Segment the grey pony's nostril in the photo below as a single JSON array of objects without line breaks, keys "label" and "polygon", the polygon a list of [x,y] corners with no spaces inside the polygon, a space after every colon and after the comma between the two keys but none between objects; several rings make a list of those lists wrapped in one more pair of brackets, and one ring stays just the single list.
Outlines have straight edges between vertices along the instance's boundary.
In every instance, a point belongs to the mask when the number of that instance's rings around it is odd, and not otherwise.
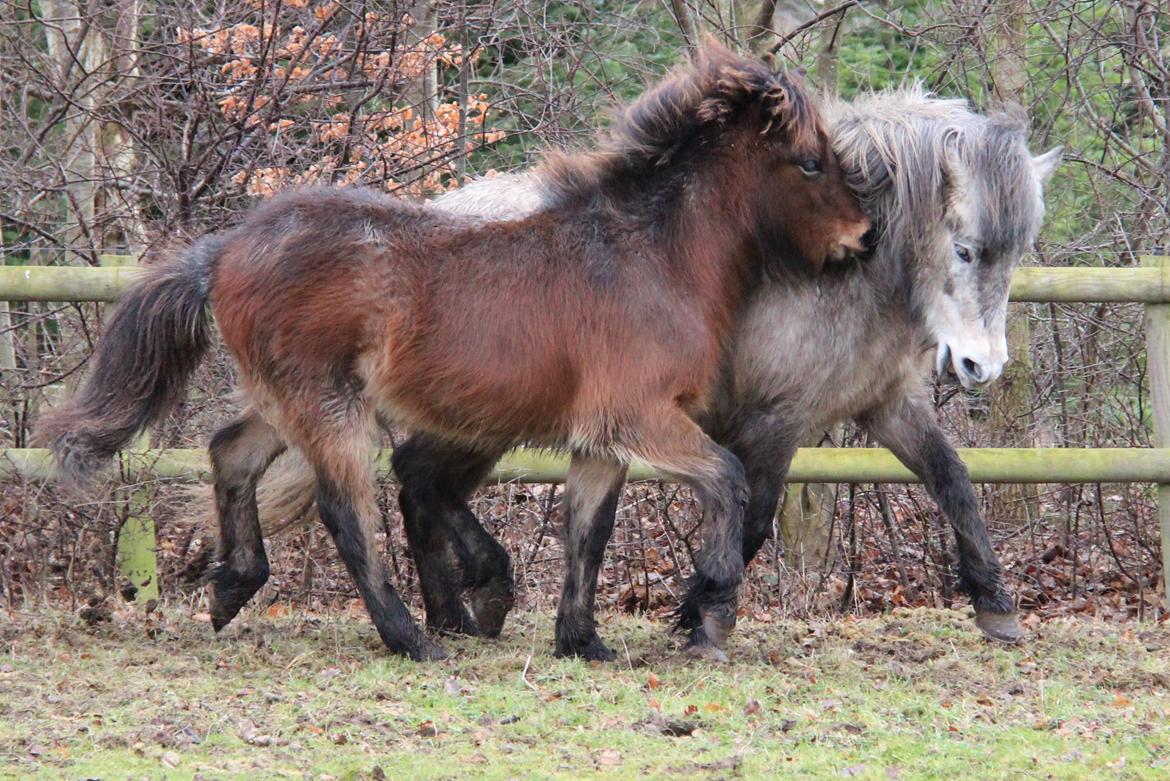
[{"label": "grey pony's nostril", "polygon": [[981,382],[983,379],[983,374],[982,367],[970,358],[964,358],[962,361],[962,365],[964,370],[971,378],[977,382]]}]

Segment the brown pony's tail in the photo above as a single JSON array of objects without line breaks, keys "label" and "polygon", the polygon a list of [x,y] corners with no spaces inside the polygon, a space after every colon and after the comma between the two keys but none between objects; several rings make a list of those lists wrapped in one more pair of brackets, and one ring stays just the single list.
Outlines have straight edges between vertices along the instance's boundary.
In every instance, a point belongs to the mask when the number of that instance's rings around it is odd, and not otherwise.
[{"label": "brown pony's tail", "polygon": [[87,482],[120,449],[179,400],[191,374],[210,345],[210,319],[208,309],[211,273],[226,240],[213,235],[200,240],[174,262],[147,269],[145,278],[129,290],[111,316],[93,357],[94,368],[81,389],[63,405],[47,413],[39,423],[37,439],[48,444],[57,460],[59,479],[72,485]]}]

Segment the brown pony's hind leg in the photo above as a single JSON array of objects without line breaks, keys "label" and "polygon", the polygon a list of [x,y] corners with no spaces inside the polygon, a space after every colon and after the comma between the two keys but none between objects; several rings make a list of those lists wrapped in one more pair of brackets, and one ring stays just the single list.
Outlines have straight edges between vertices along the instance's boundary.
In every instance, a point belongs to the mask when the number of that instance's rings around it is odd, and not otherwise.
[{"label": "brown pony's hind leg", "polygon": [[556,621],[556,656],[576,656],[595,661],[613,661],[616,656],[597,635],[594,613],[598,574],[613,527],[617,505],[627,469],[626,465],[614,460],[592,458],[574,453],[566,480],[564,544],[567,560],[567,570]]},{"label": "brown pony's hind leg", "polygon": [[381,639],[389,649],[418,661],[447,658],[444,650],[421,631],[389,580],[385,565],[375,546],[373,530],[379,525],[380,518],[375,499],[375,483],[368,416],[358,399],[349,398],[339,403],[321,405],[317,415],[301,419],[295,427],[301,435],[297,440],[317,475],[317,504],[320,517],[333,539],[341,558],[354,581]]},{"label": "brown pony's hind leg", "polygon": [[214,478],[215,501],[220,533],[217,561],[208,572],[210,611],[213,628],[218,632],[231,621],[248,601],[265,583],[269,575],[269,566],[262,539],[256,500],[256,485],[273,460],[286,448],[275,429],[253,410],[248,410],[237,420],[219,430],[213,437],[209,449]]},{"label": "brown pony's hind leg", "polygon": [[692,635],[687,652],[726,661],[723,646],[735,625],[738,590],[744,572],[743,545],[743,522],[749,499],[749,489],[743,466],[736,456],[713,441],[680,409],[674,408],[651,420],[637,433],[640,438],[628,445],[630,451],[664,473],[673,476],[692,487],[702,507],[706,539],[695,573],[688,581],[688,590],[679,609],[680,617],[696,612],[704,632]]},{"label": "brown pony's hind leg", "polygon": [[[504,548],[483,529],[467,504],[467,497],[480,485],[500,455],[498,451],[484,451],[455,445],[418,433],[394,449],[392,464],[401,486],[399,501],[425,604],[428,627],[443,632],[497,637],[515,600],[510,558]],[[466,610],[461,599],[460,588],[470,588],[474,618]]]}]

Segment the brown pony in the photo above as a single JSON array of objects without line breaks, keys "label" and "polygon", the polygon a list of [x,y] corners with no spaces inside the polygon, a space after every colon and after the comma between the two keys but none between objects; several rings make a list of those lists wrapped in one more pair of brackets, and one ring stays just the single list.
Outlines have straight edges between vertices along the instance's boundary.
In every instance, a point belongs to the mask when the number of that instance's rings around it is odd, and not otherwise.
[{"label": "brown pony", "polygon": [[[94,372],[75,398],[49,416],[43,429],[67,478],[88,475],[177,399],[209,343],[208,301],[252,405],[241,417],[215,434],[210,445],[221,537],[218,563],[209,575],[213,626],[223,628],[268,578],[268,566],[257,517],[256,482],[288,444],[301,450],[315,469],[319,510],[386,646],[415,659],[443,658],[443,649],[419,630],[391,584],[371,539],[378,520],[370,448],[375,418],[391,421],[492,457],[521,441],[572,450],[585,470],[592,459],[628,461],[636,457],[696,488],[712,538],[698,570],[727,596],[707,606],[714,620],[725,620],[743,570],[741,527],[749,493],[740,461],[702,432],[691,418],[707,405],[740,304],[772,258],[794,258],[808,274],[860,247],[869,223],[844,184],[819,116],[799,82],[709,42],[691,65],[677,69],[628,108],[596,152],[554,156],[546,165],[549,206],[520,221],[484,224],[359,189],[309,189],[281,195],[252,212],[236,230],[202,239],[174,264],[156,268],[121,303],[96,351]],[[513,598],[509,587],[472,601],[484,611],[506,612]]]}]

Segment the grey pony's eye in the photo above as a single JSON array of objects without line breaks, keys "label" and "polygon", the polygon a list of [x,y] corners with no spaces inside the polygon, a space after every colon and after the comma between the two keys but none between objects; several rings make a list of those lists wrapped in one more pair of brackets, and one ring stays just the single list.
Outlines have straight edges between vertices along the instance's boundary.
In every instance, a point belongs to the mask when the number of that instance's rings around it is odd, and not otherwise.
[{"label": "grey pony's eye", "polygon": [[808,159],[799,163],[799,169],[807,176],[814,176],[822,172],[819,160],[813,159]]},{"label": "grey pony's eye", "polygon": [[970,263],[974,260],[974,256],[970,249],[965,246],[956,243],[954,246],[954,250],[959,260],[965,263]]}]

